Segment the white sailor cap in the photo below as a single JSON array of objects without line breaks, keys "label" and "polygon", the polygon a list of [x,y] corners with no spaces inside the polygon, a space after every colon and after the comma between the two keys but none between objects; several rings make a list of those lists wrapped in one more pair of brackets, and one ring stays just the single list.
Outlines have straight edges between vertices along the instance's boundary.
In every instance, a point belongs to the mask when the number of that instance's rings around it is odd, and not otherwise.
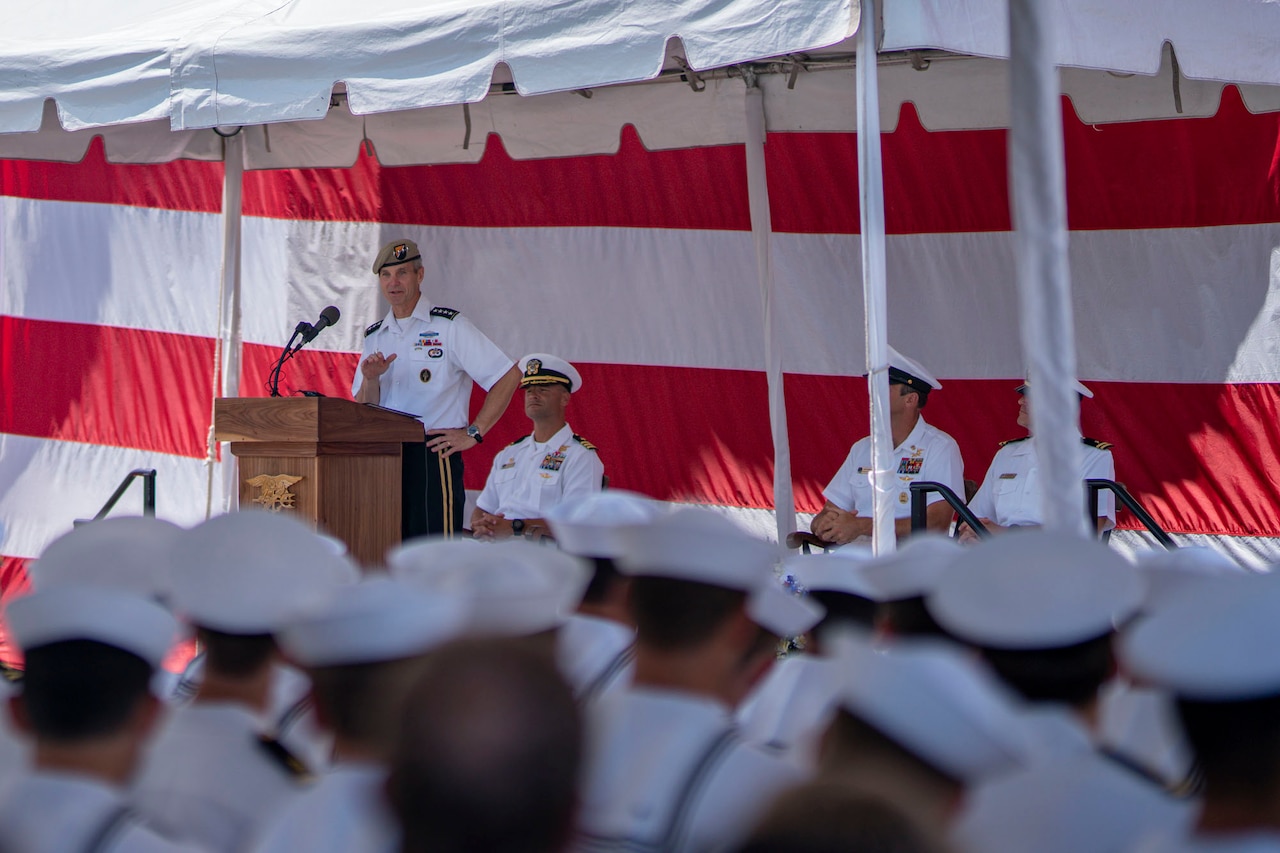
[{"label": "white sailor cap", "polygon": [[484,636],[525,636],[557,628],[575,611],[591,578],[590,564],[555,548],[536,545],[519,538],[490,543],[427,538],[403,545],[388,554],[388,565],[392,575],[437,595],[461,597],[470,610],[468,633]]},{"label": "white sailor cap", "polygon": [[1280,578],[1269,576],[1244,576],[1189,588],[1137,622],[1120,638],[1119,655],[1128,672],[1186,698],[1213,701],[1236,701],[1280,694],[1280,656],[1271,652],[1280,644]]},{"label": "white sailor cap", "polygon": [[314,613],[290,625],[278,634],[280,646],[292,660],[305,667],[321,667],[384,662],[411,657],[463,634],[468,616],[465,600],[458,596],[434,596],[401,581],[385,577],[374,577],[330,592],[329,600]]},{"label": "white sailor cap", "polygon": [[802,590],[808,592],[833,592],[856,596],[872,601],[879,601],[877,588],[866,577],[866,571],[871,559],[869,552],[861,559],[852,559],[842,555],[842,551],[822,554],[800,554],[789,557],[783,564],[783,574],[791,576]]},{"label": "white sailor cap", "polygon": [[620,530],[625,527],[647,523],[666,511],[666,505],[642,495],[620,490],[609,489],[580,497],[566,499],[546,512],[545,517],[561,550],[574,555],[587,558],[616,558],[622,553],[624,542]]},{"label": "white sailor cap", "polygon": [[1082,537],[1036,530],[1011,532],[973,546],[950,565],[926,600],[926,607],[937,622],[952,635],[971,644],[1005,650],[1061,648],[1106,635],[1135,613],[1143,598],[1142,580],[1130,563],[1102,543]]},{"label": "white sailor cap", "polygon": [[[1074,380],[1073,383],[1075,389],[1080,396],[1086,398],[1094,398],[1093,392],[1079,380]],[[1031,389],[1031,381],[1028,379],[1016,387],[1015,391],[1019,394],[1025,394]]]},{"label": "white sailor cap", "polygon": [[137,656],[158,669],[177,637],[177,624],[172,615],[157,602],[128,590],[99,586],[64,584],[49,587],[11,601],[4,612],[8,628],[17,645],[25,652],[54,643],[75,640],[88,640],[118,648]]},{"label": "white sailor cap", "polygon": [[177,554],[177,545],[185,531],[176,525],[153,517],[113,517],[87,523],[54,540],[32,564],[29,570],[32,586],[37,590],[70,584],[85,584],[129,590],[144,597],[167,601],[170,590],[170,567]]},{"label": "white sailor cap", "polygon": [[773,573],[783,553],[776,545],[754,538],[720,514],[705,509],[687,508],[663,516],[643,526],[630,527],[625,530],[626,546],[618,562],[619,569],[628,575],[664,577],[704,583],[748,593],[747,613],[758,625],[780,636],[795,636],[805,632],[820,620],[825,611],[817,602],[794,595],[784,589]]},{"label": "white sailor cap", "polygon": [[582,386],[581,376],[572,364],[554,355],[543,353],[533,353],[520,358],[519,365],[522,375],[520,387],[524,388],[533,385],[560,385],[572,393],[578,391]]},{"label": "white sailor cap", "polygon": [[332,544],[295,519],[283,514],[248,510],[215,517],[186,532],[178,546],[182,552],[172,568],[173,607],[192,624],[226,633],[243,635],[273,633],[306,614],[322,603],[333,586],[354,583],[360,572],[350,560],[336,553]]},{"label": "white sailor cap", "polygon": [[937,534],[926,534],[912,537],[896,550],[873,559],[867,563],[864,570],[867,581],[874,588],[877,601],[896,601],[924,596],[931,592],[949,567],[965,551],[956,541]]},{"label": "white sailor cap", "polygon": [[839,699],[842,707],[936,769],[963,783],[972,783],[1025,764],[1031,752],[1031,741],[1012,701],[988,672],[973,658],[941,641],[907,639],[883,651],[865,642],[845,642],[836,657],[844,672],[844,685]]},{"label": "white sailor cap", "polygon": [[1250,575],[1249,571],[1221,552],[1208,547],[1188,546],[1170,550],[1159,549],[1139,554],[1135,565],[1144,579],[1146,592],[1143,610],[1149,613],[1182,595],[1184,590],[1207,584],[1215,584],[1225,579],[1238,579]]},{"label": "white sailor cap", "polygon": [[906,385],[916,390],[927,392],[931,390],[941,390],[942,384],[926,369],[919,362],[904,355],[892,347],[888,347],[889,367],[889,379],[890,383]]}]

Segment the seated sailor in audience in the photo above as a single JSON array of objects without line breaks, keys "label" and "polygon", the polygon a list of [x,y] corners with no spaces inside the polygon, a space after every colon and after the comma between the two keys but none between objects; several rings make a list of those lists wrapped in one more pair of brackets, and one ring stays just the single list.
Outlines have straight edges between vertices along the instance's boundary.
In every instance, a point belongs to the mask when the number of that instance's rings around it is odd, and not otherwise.
[{"label": "seated sailor in audience", "polygon": [[483,851],[487,853],[558,853],[568,848],[572,838],[582,764],[583,736],[581,715],[570,688],[547,657],[527,645],[500,638],[458,641],[434,651],[408,697],[401,720],[387,788],[388,797],[402,829],[401,853],[439,853],[443,851]]},{"label": "seated sailor in audience", "polygon": [[1193,780],[1203,802],[1190,830],[1155,833],[1138,848],[1143,853],[1260,853],[1280,851],[1280,664],[1272,650],[1280,643],[1280,586],[1274,577],[1230,575],[1181,589],[1139,621],[1121,638],[1120,655],[1127,669],[1145,683],[1168,690],[1175,696],[1176,715],[1196,762]]},{"label": "seated sailor in audience", "polygon": [[630,607],[631,580],[617,569],[616,560],[624,551],[627,529],[651,521],[667,510],[665,505],[637,494],[616,490],[608,490],[564,501],[549,512],[547,518],[559,549],[591,563],[592,577],[575,612],[569,616],[558,635],[557,660],[582,704],[597,701],[617,688],[630,683],[634,670],[634,649],[635,629]]},{"label": "seated sailor in audience", "polygon": [[466,627],[466,604],[460,596],[432,596],[399,581],[376,577],[340,590],[315,614],[297,621],[278,634],[280,645],[289,658],[305,668],[311,682],[320,721],[334,733],[334,764],[315,785],[287,804],[252,849],[260,853],[283,853],[287,851],[389,853],[398,849],[399,832],[382,794],[394,748],[394,734],[401,715],[404,698],[423,665],[425,652],[459,634]]},{"label": "seated sailor in audience", "polygon": [[[1038,481],[1038,459],[1034,434],[1002,443],[969,507],[990,533],[998,533],[1010,527],[1040,526],[1043,522]],[[1109,443],[1085,437],[1083,443],[1080,478],[1082,484],[1081,507],[1084,503],[1083,482],[1088,479],[1115,479],[1114,461]],[[1115,527],[1114,497],[1108,490],[1099,493],[1097,529],[1103,531]],[[1031,432],[1033,426],[1030,387],[1028,382],[1018,386],[1019,404],[1017,424]],[[978,538],[974,531],[962,523],[959,534],[962,541],[973,542]],[[1075,386],[1081,401],[1093,397],[1093,392],[1077,380]]]},{"label": "seated sailor in audience", "polygon": [[[926,423],[921,413],[932,390],[941,390],[942,384],[919,363],[889,348],[889,413],[893,444],[894,512],[899,539],[910,533],[910,483],[917,481],[941,482],[959,495],[964,495],[963,464],[958,445],[950,435]],[[840,545],[871,536],[873,524],[871,438],[867,436],[854,443],[846,459],[824,491],[826,502],[811,524],[811,531],[823,539]],[[940,494],[933,492],[928,497],[928,529],[945,533],[952,519],[952,510]]]},{"label": "seated sailor in audience", "polygon": [[336,585],[353,582],[358,570],[311,530],[288,517],[256,510],[215,517],[185,533],[172,575],[174,608],[195,627],[197,638],[206,650],[204,676],[191,703],[173,709],[153,744],[133,789],[133,807],[173,837],[191,839],[214,851],[239,851],[271,817],[309,781],[309,770],[264,728],[277,651],[274,633],[319,605]]},{"label": "seated sailor in audience", "polygon": [[801,780],[802,774],[785,760],[740,739],[732,712],[774,661],[779,637],[803,634],[822,616],[820,606],[786,592],[772,572],[780,553],[777,547],[749,536],[720,515],[707,510],[683,509],[630,529],[619,567],[633,578],[632,605],[637,628],[634,683],[593,706],[579,825],[579,848],[585,850],[642,849],[700,852],[732,844],[744,838],[755,816],[781,789]]},{"label": "seated sailor in audience", "polygon": [[1099,690],[1116,672],[1112,645],[1116,629],[1137,613],[1144,590],[1135,568],[1105,545],[1078,536],[1027,530],[981,542],[956,559],[925,602],[933,617],[952,637],[978,650],[997,675],[1029,705],[1021,716],[1033,735],[1035,753],[1028,767],[982,784],[969,796],[952,838],[963,852],[1126,850],[1152,830],[1183,826],[1190,817],[1189,804],[1172,796],[1161,781],[1131,762],[1096,745]]},{"label": "seated sailor in audience", "polygon": [[[150,680],[176,639],[177,623],[162,605],[121,588],[68,584],[55,584],[9,603],[5,616],[11,636],[24,653],[26,666],[22,692],[9,700],[16,726],[33,740],[33,766],[13,776],[0,794],[0,849],[25,853],[110,850],[122,853],[196,850],[163,839],[128,808],[127,787],[159,713],[159,702],[149,691]],[[103,563],[117,566],[112,556]]]},{"label": "seated sailor in audience", "polygon": [[603,486],[604,468],[594,445],[573,431],[565,417],[572,393],[581,390],[582,378],[571,364],[553,355],[537,353],[523,357],[519,363],[526,414],[533,423],[534,431],[512,443],[497,454],[483,491],[478,497],[471,519],[471,530],[476,537],[490,539],[524,535],[537,538],[547,532],[546,513],[566,498],[598,492]]}]

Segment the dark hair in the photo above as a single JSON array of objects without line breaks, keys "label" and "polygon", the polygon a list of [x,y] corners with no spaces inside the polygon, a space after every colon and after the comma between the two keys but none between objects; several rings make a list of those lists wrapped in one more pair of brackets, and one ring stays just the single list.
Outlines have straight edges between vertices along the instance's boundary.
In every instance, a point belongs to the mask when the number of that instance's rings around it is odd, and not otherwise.
[{"label": "dark hair", "polygon": [[1195,758],[1195,769],[1207,798],[1252,802],[1259,807],[1270,808],[1280,790],[1280,694],[1245,701],[1219,702],[1178,698],[1175,706],[1185,734]]},{"label": "dark hair", "polygon": [[876,602],[858,595],[831,590],[808,591],[807,595],[823,606],[826,611],[823,619],[810,631],[820,644],[824,642],[827,635],[843,626],[851,624],[868,631],[874,627],[877,607]]},{"label": "dark hair", "polygon": [[613,559],[605,557],[595,557],[591,559],[593,567],[593,574],[590,582],[582,598],[582,603],[593,604],[600,604],[604,602],[622,580],[623,576],[618,570]]},{"label": "dark hair", "polygon": [[368,745],[389,749],[405,697],[423,663],[421,657],[393,661],[312,668],[308,671],[316,701],[322,714],[337,735]]},{"label": "dark hair", "polygon": [[818,780],[788,790],[778,797],[738,853],[933,853],[942,849],[922,827],[897,808],[878,797],[832,780]]},{"label": "dark hair", "polygon": [[747,595],[742,591],[681,579],[642,576],[634,578],[631,604],[637,627],[637,641],[642,645],[663,650],[673,650],[698,646],[710,639],[729,616],[743,606]]},{"label": "dark hair", "polygon": [[387,787],[388,798],[402,829],[402,851],[441,853],[537,853],[562,849],[571,836],[576,808],[582,749],[580,716],[572,692],[552,662],[520,644],[492,639],[459,641],[432,653],[405,704]]},{"label": "dark hair", "polygon": [[914,596],[908,598],[883,602],[878,606],[876,616],[878,621],[883,621],[895,636],[938,637],[948,637],[947,633],[936,621],[926,607],[924,596]]},{"label": "dark hair", "polygon": [[226,633],[203,627],[197,627],[197,639],[204,650],[207,671],[234,678],[244,678],[252,675],[268,664],[276,646],[273,636],[269,634],[239,635]]},{"label": "dark hair", "polygon": [[33,648],[26,653],[22,697],[32,727],[38,738],[62,742],[71,742],[113,734],[122,727],[139,702],[147,695],[153,668],[140,657],[118,648],[89,640],[68,640]]},{"label": "dark hair", "polygon": [[1065,647],[1047,649],[1015,650],[982,648],[981,652],[995,672],[1028,702],[1057,702],[1075,706],[1085,705],[1095,699],[1100,688],[1114,673],[1115,667],[1111,633]]},{"label": "dark hair", "polygon": [[898,396],[905,396],[906,394],[913,393],[918,395],[918,409],[922,409],[926,406],[929,393],[931,389],[927,386],[923,388],[903,383],[891,383],[896,385],[901,389]]},{"label": "dark hair", "polygon": [[957,788],[963,784],[963,780],[957,779],[916,754],[862,718],[844,709],[840,709],[828,729],[824,743],[822,761],[824,773],[840,774],[844,765],[864,764],[878,759],[909,768],[914,773],[925,776],[939,784]]}]

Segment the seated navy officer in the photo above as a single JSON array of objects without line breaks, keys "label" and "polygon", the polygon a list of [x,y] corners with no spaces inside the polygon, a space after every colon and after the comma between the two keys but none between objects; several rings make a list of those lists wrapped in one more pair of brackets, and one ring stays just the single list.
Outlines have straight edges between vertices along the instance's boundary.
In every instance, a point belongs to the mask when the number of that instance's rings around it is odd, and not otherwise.
[{"label": "seated navy officer", "polygon": [[471,519],[471,530],[477,538],[503,538],[515,535],[538,536],[549,531],[544,514],[566,498],[590,494],[601,490],[604,470],[594,445],[575,433],[567,422],[565,414],[572,393],[582,388],[582,378],[569,362],[549,354],[535,353],[522,358],[519,364],[522,374],[520,382],[525,394],[525,412],[534,425],[533,433],[516,440],[496,456],[484,489],[477,499]]},{"label": "seated navy officer", "polygon": [[[925,406],[931,390],[941,390],[941,383],[919,363],[889,348],[890,420],[893,443],[895,528],[898,538],[910,533],[910,484],[915,481],[939,482],[963,496],[963,463],[958,445],[950,435],[926,423],[920,413]],[[842,465],[824,491],[825,505],[811,522],[811,531],[823,539],[838,544],[845,544],[872,534],[873,517],[871,440],[869,436],[856,441]],[[929,494],[928,529],[945,533],[950,523],[953,511],[937,492]]]},{"label": "seated navy officer", "polygon": [[[1010,527],[1034,527],[1043,524],[1038,483],[1038,457],[1034,435],[1002,442],[979,489],[969,506],[989,532],[998,533]],[[1093,478],[1115,479],[1114,460],[1108,443],[1085,437],[1080,475],[1081,481]],[[1115,526],[1114,496],[1108,490],[1099,493],[1097,529],[1102,532]],[[1020,396],[1017,424],[1032,432],[1032,418],[1029,381],[1018,386],[1016,390]],[[977,535],[966,525],[961,525],[959,534],[962,541],[976,541]],[[1077,380],[1075,387],[1081,401],[1093,397],[1093,392]]]},{"label": "seated navy officer", "polygon": [[[451,535],[463,527],[464,497],[462,452],[482,443],[483,436],[504,413],[520,377],[510,359],[472,323],[453,309],[434,306],[420,294],[425,272],[417,245],[411,240],[395,240],[381,248],[372,266],[383,295],[392,308],[385,317],[366,329],[359,370],[355,373],[351,391],[356,402],[375,404],[415,415],[424,425],[427,436],[425,518],[406,518],[405,536],[428,534]],[[488,392],[474,422],[467,423],[473,381]],[[413,495],[405,495],[411,500],[404,512],[416,514]]]}]

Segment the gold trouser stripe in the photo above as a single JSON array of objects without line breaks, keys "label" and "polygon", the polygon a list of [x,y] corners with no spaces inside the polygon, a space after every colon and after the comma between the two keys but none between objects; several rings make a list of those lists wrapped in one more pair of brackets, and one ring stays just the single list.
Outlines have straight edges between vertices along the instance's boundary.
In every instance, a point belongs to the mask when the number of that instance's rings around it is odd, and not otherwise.
[{"label": "gold trouser stripe", "polygon": [[453,533],[452,502],[452,471],[448,460],[441,454],[437,453],[437,457],[440,468],[440,479],[442,490],[443,524],[442,528],[444,536],[451,537]]}]

